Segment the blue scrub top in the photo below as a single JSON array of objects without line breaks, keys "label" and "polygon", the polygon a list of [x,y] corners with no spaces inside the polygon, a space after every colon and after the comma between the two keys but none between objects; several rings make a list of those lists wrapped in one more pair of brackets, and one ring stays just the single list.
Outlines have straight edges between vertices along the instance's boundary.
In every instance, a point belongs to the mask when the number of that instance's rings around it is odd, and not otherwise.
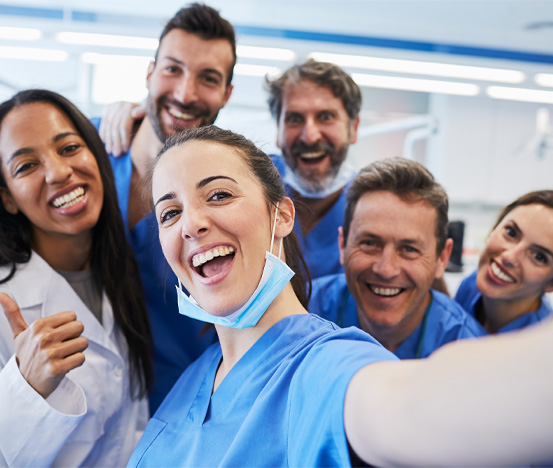
[{"label": "blue scrub top", "polygon": [[183,467],[219,466],[238,467],[334,467],[351,466],[343,419],[343,408],[346,390],[350,380],[359,369],[375,361],[397,359],[367,334],[355,328],[341,329],[334,324],[312,314],[287,316],[269,329],[246,353],[230,371],[215,392],[211,394],[217,369],[222,357],[220,345],[216,343],[185,371],[148,425],[129,462],[130,467],[178,466]]},{"label": "blue scrub top", "polygon": [[[338,236],[338,229],[343,223],[345,211],[347,186],[336,202],[320,221],[316,225],[305,237],[302,233],[298,218],[296,217],[294,228],[299,242],[300,248],[304,256],[312,278],[316,278],[327,275],[339,273],[344,271],[339,259]],[[282,178],[284,177],[285,169],[285,163],[283,157],[279,155],[270,155]],[[293,199],[292,189],[286,184],[284,184],[287,195]]]},{"label": "blue scrub top", "polygon": [[[205,323],[180,315],[178,311],[176,290],[177,278],[164,257],[158,235],[158,225],[153,212],[142,219],[129,232],[127,218],[132,166],[130,151],[125,154],[117,158],[110,154],[110,160],[114,174],[119,205],[124,221],[127,237],[134,252],[138,263],[154,340],[153,363],[155,380],[149,397],[150,411],[153,414],[184,370],[204,352],[217,338],[212,328],[203,334]],[[92,119],[92,123],[98,128],[101,119]]]},{"label": "blue scrub top", "polygon": [[[483,328],[454,301],[444,294],[431,289],[432,299],[425,313],[425,317],[414,331],[398,348],[394,354],[401,359],[424,358],[446,343],[460,339],[477,337],[485,334]],[[312,294],[308,310],[312,313],[319,315],[343,327],[355,326],[360,328],[356,303],[347,286],[345,273],[321,278],[314,281]]]},{"label": "blue scrub top", "polygon": [[[455,300],[466,310],[469,315],[476,318],[476,307],[482,296],[476,285],[476,281],[477,271],[475,271],[462,281],[455,296]],[[497,333],[502,333],[521,329],[536,323],[549,317],[553,314],[553,309],[544,294],[541,299],[541,303],[538,310],[524,314],[497,331]]]}]

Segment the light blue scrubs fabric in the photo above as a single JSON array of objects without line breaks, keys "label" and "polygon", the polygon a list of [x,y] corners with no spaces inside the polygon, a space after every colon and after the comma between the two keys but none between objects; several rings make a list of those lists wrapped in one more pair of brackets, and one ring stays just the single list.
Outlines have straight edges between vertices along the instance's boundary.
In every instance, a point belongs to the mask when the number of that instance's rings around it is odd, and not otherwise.
[{"label": "light blue scrubs fabric", "polygon": [[[146,297],[146,304],[152,329],[154,344],[153,358],[155,382],[150,394],[150,413],[153,414],[166,395],[185,369],[203,353],[216,339],[215,331],[211,330],[204,334],[200,333],[205,327],[205,323],[180,315],[178,311],[176,290],[177,278],[169,266],[163,254],[158,235],[158,226],[153,211],[137,223],[129,232],[127,219],[129,194],[132,171],[132,163],[130,152],[116,158],[110,154],[110,160],[114,174],[119,204],[124,221],[127,237],[136,256]],[[92,119],[93,124],[98,128],[101,119]]]},{"label": "light blue scrubs fabric", "polygon": [[[316,278],[327,275],[339,273],[344,271],[339,259],[338,236],[338,228],[343,224],[346,202],[347,187],[342,192],[339,198],[332,207],[307,235],[303,237],[298,217],[296,217],[294,229],[298,238],[301,250],[304,256],[312,278]],[[270,155],[281,176],[284,176],[285,165],[283,157],[279,155]],[[293,199],[292,189],[285,184],[285,188],[288,196]]]},{"label": "light blue scrubs fabric", "polygon": [[[475,309],[482,296],[476,285],[476,279],[477,271],[475,271],[462,281],[455,296],[455,300],[466,310],[469,315],[475,318]],[[529,312],[525,314],[498,330],[497,333],[502,333],[521,329],[536,323],[549,317],[553,314],[553,309],[545,296],[542,296],[540,306],[538,310],[533,312]]]},{"label": "light blue scrubs fabric", "polygon": [[[485,334],[483,328],[456,303],[446,295],[432,289],[432,302],[426,313],[425,318],[415,330],[398,348],[395,353],[400,359],[424,358],[446,343],[460,339],[477,337]],[[360,328],[355,300],[348,290],[345,273],[319,278],[313,282],[313,290],[308,310],[312,313],[319,315],[343,327],[355,326]]]},{"label": "light blue scrubs fabric", "polygon": [[230,371],[215,392],[211,394],[216,372],[222,356],[219,344],[212,345],[181,377],[149,423],[128,465],[132,467],[214,467],[336,467],[351,466],[343,420],[343,406],[347,386],[353,375],[362,367],[376,361],[397,359],[367,334],[355,328],[341,329],[334,324],[312,314],[301,314],[284,318],[267,331],[246,353]]}]

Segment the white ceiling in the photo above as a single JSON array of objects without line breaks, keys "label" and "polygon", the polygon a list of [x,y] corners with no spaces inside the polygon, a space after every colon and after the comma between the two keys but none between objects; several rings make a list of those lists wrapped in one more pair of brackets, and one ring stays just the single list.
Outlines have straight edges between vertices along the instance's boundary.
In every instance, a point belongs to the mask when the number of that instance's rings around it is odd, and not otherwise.
[{"label": "white ceiling", "polygon": [[[348,34],[376,37],[422,41],[553,54],[553,1],[547,0],[216,0],[206,2],[216,8],[235,25],[257,26],[307,31]],[[51,9],[62,9],[113,15],[129,15],[128,28],[141,16],[153,25],[160,24],[186,3],[178,0],[150,0],[146,1],[126,0],[7,0],[0,5],[22,6]],[[136,26],[145,26],[144,21],[138,21]]]}]

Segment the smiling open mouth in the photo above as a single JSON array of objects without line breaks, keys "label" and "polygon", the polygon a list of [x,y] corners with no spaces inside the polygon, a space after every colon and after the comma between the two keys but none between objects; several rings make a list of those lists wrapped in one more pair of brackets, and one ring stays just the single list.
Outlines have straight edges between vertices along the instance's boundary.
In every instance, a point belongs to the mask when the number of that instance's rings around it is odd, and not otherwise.
[{"label": "smiling open mouth", "polygon": [[85,192],[84,187],[79,187],[68,193],[57,198],[52,201],[53,206],[57,208],[68,208],[72,206],[81,201],[84,196]]},{"label": "smiling open mouth", "polygon": [[384,287],[374,286],[369,284],[368,286],[371,291],[372,292],[377,295],[383,297],[394,297],[400,294],[404,289],[395,287]]},{"label": "smiling open mouth", "polygon": [[180,120],[187,121],[195,120],[198,116],[196,114],[181,112],[171,107],[170,107],[168,108],[167,109],[168,113],[174,117]]},{"label": "smiling open mouth", "polygon": [[298,154],[298,158],[305,164],[317,164],[323,160],[324,160],[327,155],[326,152],[320,151],[318,152],[307,152]]},{"label": "smiling open mouth", "polygon": [[491,263],[491,269],[493,274],[499,279],[507,283],[513,283],[516,281],[511,277],[509,276],[501,270],[499,266],[493,261]]},{"label": "smiling open mouth", "polygon": [[207,278],[215,276],[222,272],[232,261],[235,255],[233,247],[227,246],[220,246],[193,256],[192,261],[193,266],[200,276]]}]

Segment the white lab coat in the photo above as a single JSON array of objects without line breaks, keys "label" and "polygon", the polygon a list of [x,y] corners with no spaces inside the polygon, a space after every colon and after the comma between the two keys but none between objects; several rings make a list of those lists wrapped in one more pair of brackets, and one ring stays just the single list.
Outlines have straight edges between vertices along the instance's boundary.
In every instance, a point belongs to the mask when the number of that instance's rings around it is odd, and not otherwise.
[{"label": "white lab coat", "polygon": [[[126,345],[122,335],[114,325],[112,309],[104,294],[102,312],[103,327],[87,308],[64,278],[57,273],[34,251],[29,263],[17,265],[17,273],[8,283],[0,284],[0,292],[7,292],[18,304],[27,325],[39,318],[69,310],[74,311],[84,326],[84,335],[90,344],[85,352],[85,363],[67,374],[57,389],[45,401],[22,377],[14,357],[13,335],[5,315],[0,312],[0,466],[34,467],[45,466],[87,466],[116,467],[125,466],[145,426],[148,417],[146,400],[134,400],[130,398]],[[10,267],[0,267],[0,278],[6,277]]]}]

